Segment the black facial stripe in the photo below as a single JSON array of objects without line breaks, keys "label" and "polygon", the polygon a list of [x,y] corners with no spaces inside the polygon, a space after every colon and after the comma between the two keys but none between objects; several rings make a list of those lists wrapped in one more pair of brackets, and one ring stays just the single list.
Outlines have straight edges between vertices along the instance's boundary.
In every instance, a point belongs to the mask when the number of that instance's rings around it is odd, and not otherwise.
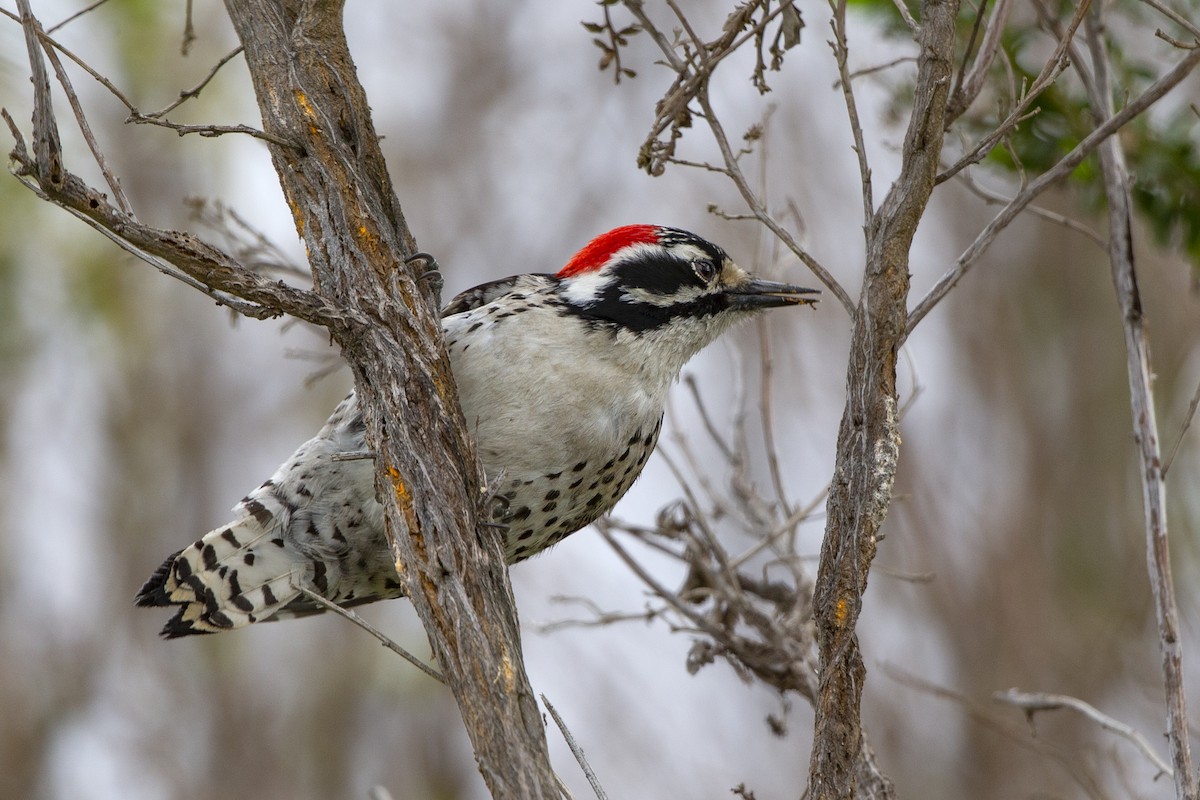
[{"label": "black facial stripe", "polygon": [[584,307],[576,307],[578,314],[585,319],[598,323],[622,327],[636,333],[641,333],[663,326],[680,317],[704,317],[718,314],[728,309],[727,298],[722,294],[704,295],[692,301],[662,306],[620,299],[622,293],[618,287],[612,286],[604,291],[599,301]]},{"label": "black facial stripe", "polygon": [[616,277],[605,290],[605,294],[636,288],[658,295],[669,296],[677,293],[686,286],[704,288],[705,284],[697,277],[690,263],[669,255],[662,254],[649,257],[634,259],[618,265],[614,270]]}]

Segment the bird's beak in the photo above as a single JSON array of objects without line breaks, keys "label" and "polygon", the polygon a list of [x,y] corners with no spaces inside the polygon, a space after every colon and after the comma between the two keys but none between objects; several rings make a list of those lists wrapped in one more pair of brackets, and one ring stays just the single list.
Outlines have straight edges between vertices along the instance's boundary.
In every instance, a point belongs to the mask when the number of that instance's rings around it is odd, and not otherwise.
[{"label": "bird's beak", "polygon": [[737,286],[729,287],[725,292],[730,308],[738,310],[754,310],[775,307],[795,305],[812,305],[818,302],[816,298],[807,296],[821,293],[817,290],[783,283],[752,278]]}]

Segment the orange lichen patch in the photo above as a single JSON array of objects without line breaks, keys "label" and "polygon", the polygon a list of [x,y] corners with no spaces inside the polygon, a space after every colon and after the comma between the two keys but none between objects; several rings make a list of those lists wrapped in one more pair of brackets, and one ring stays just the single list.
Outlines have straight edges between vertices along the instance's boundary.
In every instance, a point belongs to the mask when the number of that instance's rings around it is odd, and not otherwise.
[{"label": "orange lichen patch", "polygon": [[294,222],[298,236],[302,238],[305,224],[299,204],[289,197],[287,201],[290,209],[293,215]]},{"label": "orange lichen patch", "polygon": [[835,620],[840,627],[844,627],[848,619],[849,613],[849,605],[845,598],[839,598],[835,605]]},{"label": "orange lichen patch", "polygon": [[393,467],[389,467],[387,473],[392,483],[394,492],[400,509],[405,521],[410,536],[418,534],[419,530],[419,522],[415,513],[412,496],[398,470]]},{"label": "orange lichen patch", "polygon": [[508,654],[504,653],[502,656],[500,668],[501,671],[500,676],[506,692],[511,695],[515,692],[516,686],[516,677],[512,662]]},{"label": "orange lichen patch", "polygon": [[315,110],[312,106],[305,93],[298,88],[295,92],[296,100],[301,109],[308,118],[315,121],[317,117]]}]

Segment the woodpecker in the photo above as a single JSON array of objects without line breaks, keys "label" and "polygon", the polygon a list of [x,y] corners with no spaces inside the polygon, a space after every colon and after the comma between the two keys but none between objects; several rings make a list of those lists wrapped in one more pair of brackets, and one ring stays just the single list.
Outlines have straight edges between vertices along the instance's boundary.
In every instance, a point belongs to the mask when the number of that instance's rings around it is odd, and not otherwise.
[{"label": "woodpecker", "polygon": [[[504,527],[507,561],[517,563],[562,540],[611,509],[637,478],[656,444],[668,391],[686,362],[734,323],[766,308],[812,304],[815,290],[752,278],[717,246],[678,228],[631,224],[594,238],[556,274],[524,274],[486,283],[458,295],[442,312],[442,327],[465,419],[476,440],[485,475],[501,480],[493,520]],[[340,605],[350,606],[404,595],[385,537],[382,507],[375,497],[372,461],[333,458],[365,449],[363,416],[353,392],[335,410],[322,429],[233,509],[236,518],[167,558],[137,594],[138,606],[175,606],[177,611],[160,633],[167,638],[236,629],[254,622],[318,613],[324,609],[300,591],[301,586]]]}]

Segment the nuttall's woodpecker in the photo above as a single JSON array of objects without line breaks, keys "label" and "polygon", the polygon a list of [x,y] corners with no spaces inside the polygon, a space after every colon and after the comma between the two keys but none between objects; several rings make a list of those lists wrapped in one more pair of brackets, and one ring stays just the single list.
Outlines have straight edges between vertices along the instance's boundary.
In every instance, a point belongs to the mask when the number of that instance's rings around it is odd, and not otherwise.
[{"label": "nuttall's woodpecker", "polygon": [[[812,289],[755,279],[733,263],[722,249],[686,231],[651,224],[620,227],[592,240],[556,274],[523,274],[480,285],[457,296],[442,312],[442,327],[466,422],[477,441],[482,466],[489,477],[502,476],[493,519],[505,528],[506,555],[510,564],[528,558],[583,527],[612,508],[639,475],[656,443],[669,387],[690,358],[735,323],[765,308],[813,303]],[[382,508],[375,496],[372,460],[338,460],[334,455],[365,449],[363,416],[353,393],[338,405],[322,430],[234,508],[236,518],[166,559],[137,595],[137,605],[178,607],[161,632],[166,638],[238,628],[254,622],[317,612],[322,608],[299,590],[302,586],[344,607],[403,595],[385,537]]]}]

